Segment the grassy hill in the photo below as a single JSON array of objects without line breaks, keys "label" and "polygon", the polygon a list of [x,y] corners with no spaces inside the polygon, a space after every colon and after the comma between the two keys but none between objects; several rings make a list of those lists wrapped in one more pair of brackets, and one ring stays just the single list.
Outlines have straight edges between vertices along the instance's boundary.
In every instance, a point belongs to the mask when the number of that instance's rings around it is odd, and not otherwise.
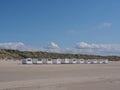
[{"label": "grassy hill", "polygon": [[20,60],[24,58],[76,58],[91,59],[109,59],[111,61],[120,61],[120,56],[106,56],[92,55],[77,54],[64,54],[54,53],[42,52],[38,52],[24,51],[13,50],[5,49],[0,49],[0,59],[2,60],[3,59],[7,59],[12,60],[10,59],[15,60]]}]

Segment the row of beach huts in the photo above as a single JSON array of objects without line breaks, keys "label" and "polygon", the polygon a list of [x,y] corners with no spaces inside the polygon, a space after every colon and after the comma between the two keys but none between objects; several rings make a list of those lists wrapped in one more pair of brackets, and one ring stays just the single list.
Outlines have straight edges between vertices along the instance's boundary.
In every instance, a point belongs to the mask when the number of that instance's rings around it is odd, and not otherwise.
[{"label": "row of beach huts", "polygon": [[22,64],[107,64],[108,63],[108,59],[75,59],[77,58],[71,59],[67,59],[69,58],[63,59],[59,59],[45,58],[25,58],[27,59],[22,59]]}]

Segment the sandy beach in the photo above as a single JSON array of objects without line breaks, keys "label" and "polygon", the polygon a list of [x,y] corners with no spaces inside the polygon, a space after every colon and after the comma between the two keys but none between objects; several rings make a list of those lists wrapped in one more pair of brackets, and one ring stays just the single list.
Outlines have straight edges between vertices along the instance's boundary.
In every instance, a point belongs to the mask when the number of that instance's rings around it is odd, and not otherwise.
[{"label": "sandy beach", "polygon": [[17,61],[0,61],[0,90],[120,90],[120,62],[109,62],[109,64],[71,64],[53,65],[22,65],[21,62]]}]

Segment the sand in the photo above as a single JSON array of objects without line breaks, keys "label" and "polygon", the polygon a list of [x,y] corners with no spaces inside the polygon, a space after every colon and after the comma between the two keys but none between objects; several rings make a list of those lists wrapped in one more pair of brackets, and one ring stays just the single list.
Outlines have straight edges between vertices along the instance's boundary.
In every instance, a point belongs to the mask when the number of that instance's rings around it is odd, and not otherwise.
[{"label": "sand", "polygon": [[21,62],[17,61],[0,61],[0,90],[120,90],[120,62],[111,62],[108,64],[71,64],[53,65],[22,65]]}]

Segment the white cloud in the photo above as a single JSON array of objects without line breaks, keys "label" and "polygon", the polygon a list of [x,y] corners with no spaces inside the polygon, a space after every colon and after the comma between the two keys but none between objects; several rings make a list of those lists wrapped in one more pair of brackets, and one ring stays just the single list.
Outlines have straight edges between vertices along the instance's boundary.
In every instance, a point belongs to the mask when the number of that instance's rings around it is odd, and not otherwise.
[{"label": "white cloud", "polygon": [[10,42],[8,43],[0,43],[0,48],[5,49],[19,49],[23,47],[24,47],[24,43],[18,42],[13,42],[15,43]]},{"label": "white cloud", "polygon": [[120,55],[119,52],[120,54],[120,44],[90,44],[83,42],[79,42],[81,43],[77,43],[76,48],[76,49],[80,49],[83,53],[93,54],[97,54],[100,55],[98,54],[103,55]]},{"label": "white cloud", "polygon": [[93,44],[95,43],[90,44],[85,42],[80,42],[75,45],[75,47],[71,48],[60,48],[56,43],[52,42],[46,47],[36,47],[28,46],[21,42],[17,42],[13,43],[11,42],[9,43],[0,43],[0,48],[3,49],[15,49],[23,51],[40,51],[49,52],[64,53],[79,54],[88,54],[103,55],[120,55],[120,44]]},{"label": "white cloud", "polygon": [[50,45],[47,46],[48,49],[58,49],[59,47],[56,43],[52,42],[48,44]]},{"label": "white cloud", "polygon": [[111,27],[112,25],[113,24],[109,22],[105,22],[103,23],[96,28],[101,29],[102,29]]},{"label": "white cloud", "polygon": [[81,43],[77,43],[76,48],[81,49],[108,49],[114,45],[104,44],[90,44],[83,42],[79,42]]}]

